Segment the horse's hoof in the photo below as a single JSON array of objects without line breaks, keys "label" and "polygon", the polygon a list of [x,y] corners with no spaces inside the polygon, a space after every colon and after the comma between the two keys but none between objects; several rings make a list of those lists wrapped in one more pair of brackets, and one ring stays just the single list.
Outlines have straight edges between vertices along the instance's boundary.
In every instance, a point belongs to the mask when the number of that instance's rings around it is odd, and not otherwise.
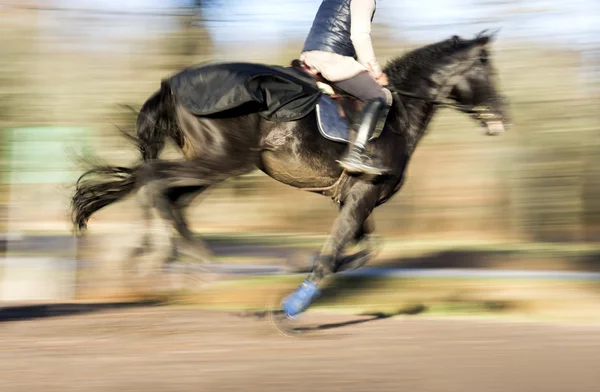
[{"label": "horse's hoof", "polygon": [[281,301],[279,298],[275,298],[267,307],[266,318],[271,328],[272,328],[280,335],[286,337],[292,337],[296,338],[302,336],[306,330],[306,328],[302,328],[301,323],[302,318],[301,315],[293,317],[288,317],[281,308]]},{"label": "horse's hoof", "polygon": [[307,309],[312,302],[319,294],[319,290],[317,285],[305,279],[298,289],[287,297],[282,302],[282,308],[285,315],[289,318],[293,318]]},{"label": "horse's hoof", "polygon": [[279,309],[270,308],[267,313],[268,323],[274,328],[276,332],[282,336],[287,337],[297,337],[304,333],[302,329],[298,328],[298,318],[291,318],[285,315],[285,313]]}]

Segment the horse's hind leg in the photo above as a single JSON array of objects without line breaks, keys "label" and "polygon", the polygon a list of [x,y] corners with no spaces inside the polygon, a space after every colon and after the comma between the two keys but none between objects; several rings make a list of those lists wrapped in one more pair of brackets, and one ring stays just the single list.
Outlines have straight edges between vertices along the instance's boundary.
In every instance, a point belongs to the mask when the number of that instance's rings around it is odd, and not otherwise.
[{"label": "horse's hind leg", "polygon": [[[201,239],[195,238],[194,234],[191,230],[184,215],[185,210],[198,195],[208,189],[209,186],[203,185],[193,186],[175,187],[167,189],[162,201],[166,203],[160,207],[169,210],[171,223],[184,240],[183,245],[182,253],[205,262],[209,261],[212,257],[212,253]],[[174,261],[178,255],[178,248],[174,237],[171,238],[172,254],[169,261]]]},{"label": "horse's hind leg", "polygon": [[178,161],[154,161],[147,164],[146,171],[147,186],[154,206],[158,211],[161,217],[167,221],[182,236],[188,255],[206,262],[211,258],[210,252],[202,242],[194,237],[193,233],[190,229],[183,214],[184,209],[197,195],[211,186],[221,182],[230,177],[252,171],[254,167],[252,159],[243,160],[238,155],[237,159],[206,160],[201,158]]},{"label": "horse's hind leg", "polygon": [[305,310],[319,293],[318,285],[325,277],[336,272],[340,266],[342,252],[351,241],[364,235],[365,223],[377,203],[379,192],[379,185],[363,182],[357,182],[352,188],[345,200],[328,238],[314,264],[311,272],[298,289],[284,300],[282,306],[287,316],[293,316]]},{"label": "horse's hind leg", "polygon": [[[189,205],[196,196],[208,188],[205,186],[197,186],[195,187],[186,187],[176,188],[176,192],[171,192],[167,197],[167,201],[171,204],[167,206],[163,208],[171,208],[174,220],[174,224],[178,232],[184,233],[183,237],[189,241],[193,241],[193,234],[189,228],[183,216],[183,209]],[[153,239],[151,229],[154,216],[153,212],[154,202],[152,195],[148,195],[148,191],[147,187],[142,187],[139,192],[138,197],[142,209],[144,232],[140,245],[131,252],[131,258],[136,259],[152,251],[156,245]],[[170,242],[171,250],[166,262],[174,261],[177,257],[177,252],[175,238],[170,235]]]}]

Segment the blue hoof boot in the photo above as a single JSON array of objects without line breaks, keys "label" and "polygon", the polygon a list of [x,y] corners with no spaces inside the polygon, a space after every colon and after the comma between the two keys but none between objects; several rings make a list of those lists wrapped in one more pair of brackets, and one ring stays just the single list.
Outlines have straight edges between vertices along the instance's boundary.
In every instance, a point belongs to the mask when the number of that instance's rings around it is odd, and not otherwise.
[{"label": "blue hoof boot", "polygon": [[315,284],[307,280],[306,279],[296,291],[284,299],[282,305],[284,313],[289,317],[293,317],[298,314],[304,311],[319,294],[319,289]]}]

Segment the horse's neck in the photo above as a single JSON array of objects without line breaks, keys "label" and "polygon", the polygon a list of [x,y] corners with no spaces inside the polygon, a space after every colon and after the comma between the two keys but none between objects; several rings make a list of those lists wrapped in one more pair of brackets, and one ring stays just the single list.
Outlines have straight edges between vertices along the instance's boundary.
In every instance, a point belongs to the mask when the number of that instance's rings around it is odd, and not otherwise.
[{"label": "horse's neck", "polygon": [[[410,154],[414,151],[418,143],[425,134],[430,123],[438,108],[431,101],[441,100],[448,92],[448,71],[452,64],[447,64],[434,70],[429,74],[421,74],[419,70],[408,73],[397,79],[396,83],[393,87],[399,90],[403,90],[403,84],[406,90],[424,99],[400,96],[400,100],[404,106],[405,118],[402,124],[401,131],[405,132]],[[426,92],[412,91],[410,88],[406,89],[407,86],[419,85],[428,87],[422,89]],[[402,112],[402,107],[398,109]]]},{"label": "horse's neck", "polygon": [[423,100],[412,98],[404,97],[400,99],[400,104],[404,106],[396,109],[400,115],[400,131],[405,135],[409,152],[412,153],[421,139],[424,135],[436,109],[434,105]]}]

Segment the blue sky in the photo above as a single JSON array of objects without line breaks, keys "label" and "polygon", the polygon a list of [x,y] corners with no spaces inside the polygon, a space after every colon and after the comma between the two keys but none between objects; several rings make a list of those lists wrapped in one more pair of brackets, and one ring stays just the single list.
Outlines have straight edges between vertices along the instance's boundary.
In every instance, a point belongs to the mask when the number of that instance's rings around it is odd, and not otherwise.
[{"label": "blue sky", "polygon": [[[518,38],[541,40],[563,44],[583,44],[600,42],[600,0],[548,0],[508,1],[504,4],[487,6],[479,0],[378,0],[378,11],[374,21],[391,26],[390,34],[418,41],[429,41],[443,38],[451,34],[468,35],[487,27],[493,28],[501,27],[503,35]],[[308,31],[311,22],[321,0],[213,0],[218,6],[209,8],[204,12],[210,21],[208,25],[215,43],[254,41],[264,39],[283,42],[292,38],[302,38]],[[140,12],[164,11],[173,6],[190,4],[190,0],[53,0],[58,6],[81,9]],[[168,18],[154,18],[151,23],[131,23],[131,34],[144,34],[144,28],[158,29],[162,23],[164,28],[170,28]]]}]

